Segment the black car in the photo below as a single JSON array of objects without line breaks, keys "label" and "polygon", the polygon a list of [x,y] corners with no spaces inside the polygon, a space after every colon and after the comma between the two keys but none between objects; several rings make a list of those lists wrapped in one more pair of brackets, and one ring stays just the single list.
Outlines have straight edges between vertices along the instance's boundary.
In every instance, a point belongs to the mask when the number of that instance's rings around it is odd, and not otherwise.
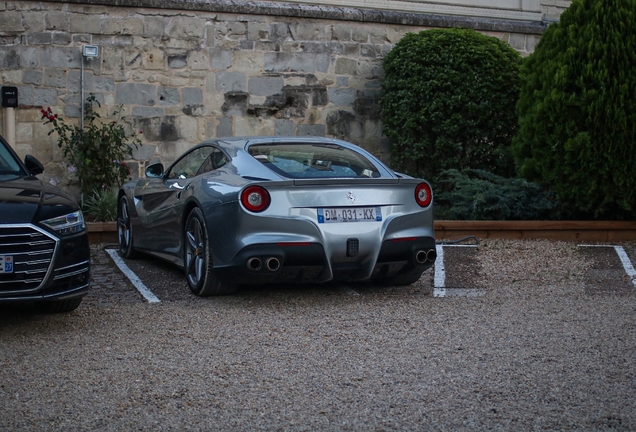
[{"label": "black car", "polygon": [[34,176],[43,172],[42,164],[28,154],[23,163],[5,140],[0,136],[0,303],[17,302],[35,302],[45,312],[68,312],[77,308],[88,291],[90,284],[90,252],[87,229],[80,207],[70,195],[52,185],[40,180]]}]

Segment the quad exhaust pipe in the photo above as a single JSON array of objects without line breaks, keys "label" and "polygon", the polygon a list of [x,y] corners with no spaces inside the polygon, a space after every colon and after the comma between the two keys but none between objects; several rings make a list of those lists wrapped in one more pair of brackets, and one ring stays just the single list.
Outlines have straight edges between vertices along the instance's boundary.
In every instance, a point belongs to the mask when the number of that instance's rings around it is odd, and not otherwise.
[{"label": "quad exhaust pipe", "polygon": [[435,249],[431,249],[427,251],[423,250],[420,250],[415,253],[415,259],[418,264],[425,264],[428,262],[434,262],[436,259],[437,254],[436,253]]},{"label": "quad exhaust pipe", "polygon": [[[263,266],[263,261],[258,257],[252,257],[247,260],[246,264],[248,269],[248,270],[256,272],[261,270]],[[268,271],[274,272],[280,269],[281,263],[279,259],[275,257],[270,257],[265,260],[265,265]]]}]

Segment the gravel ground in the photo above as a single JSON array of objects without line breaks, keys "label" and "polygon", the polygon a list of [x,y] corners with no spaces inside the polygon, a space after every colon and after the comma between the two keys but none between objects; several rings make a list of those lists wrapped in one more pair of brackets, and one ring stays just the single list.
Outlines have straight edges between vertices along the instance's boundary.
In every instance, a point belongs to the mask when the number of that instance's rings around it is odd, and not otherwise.
[{"label": "gravel ground", "polygon": [[[0,404],[0,430],[397,430],[636,430],[636,287],[617,269],[604,270],[603,260],[615,267],[615,260],[600,249],[583,251],[570,242],[485,240],[462,281],[485,292],[483,296],[434,298],[431,272],[408,288],[381,288],[365,285],[351,287],[354,291],[337,286],[248,289],[229,297],[201,299],[188,296],[156,304],[143,303],[106,260],[93,268],[113,285],[100,295],[90,297],[76,312],[59,315],[37,315],[27,308],[0,307]],[[634,245],[624,244],[634,263]]]}]

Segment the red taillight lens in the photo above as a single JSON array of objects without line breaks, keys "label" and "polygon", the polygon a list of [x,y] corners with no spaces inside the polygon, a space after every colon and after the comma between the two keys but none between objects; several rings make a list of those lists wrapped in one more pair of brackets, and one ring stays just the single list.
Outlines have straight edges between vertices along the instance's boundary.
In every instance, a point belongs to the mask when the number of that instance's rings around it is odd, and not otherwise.
[{"label": "red taillight lens", "polygon": [[432,201],[432,191],[430,186],[426,183],[419,183],[415,189],[415,199],[419,206],[426,207],[430,205]]},{"label": "red taillight lens", "polygon": [[243,190],[241,194],[241,201],[244,207],[248,210],[254,212],[261,212],[268,208],[271,201],[270,196],[266,189],[262,187],[258,186],[250,186]]}]

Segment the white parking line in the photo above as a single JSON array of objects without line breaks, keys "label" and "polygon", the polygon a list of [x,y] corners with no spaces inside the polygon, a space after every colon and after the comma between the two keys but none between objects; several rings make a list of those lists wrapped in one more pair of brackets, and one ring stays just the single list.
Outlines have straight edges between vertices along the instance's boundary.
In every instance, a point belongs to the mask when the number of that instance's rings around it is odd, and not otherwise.
[{"label": "white parking line", "polygon": [[443,246],[438,244],[436,247],[436,251],[437,255],[434,267],[435,271],[434,276],[434,284],[433,297],[443,297],[446,295],[445,282],[445,276],[444,257]]},{"label": "white parking line", "polygon": [[636,271],[633,266],[630,260],[623,247],[618,245],[596,245],[580,244],[579,247],[609,247],[613,248],[616,252],[621,262],[626,273],[630,278],[633,285],[636,287]]},{"label": "white parking line", "polygon": [[622,263],[626,273],[631,279],[632,284],[636,287],[636,271],[633,266],[629,258],[624,250],[622,246],[613,246],[618,255]]},{"label": "white parking line", "polygon": [[124,274],[131,282],[146,300],[150,303],[156,303],[161,302],[145,285],[137,276],[124,262],[118,254],[115,249],[106,249],[106,251],[111,257],[115,263]]}]

